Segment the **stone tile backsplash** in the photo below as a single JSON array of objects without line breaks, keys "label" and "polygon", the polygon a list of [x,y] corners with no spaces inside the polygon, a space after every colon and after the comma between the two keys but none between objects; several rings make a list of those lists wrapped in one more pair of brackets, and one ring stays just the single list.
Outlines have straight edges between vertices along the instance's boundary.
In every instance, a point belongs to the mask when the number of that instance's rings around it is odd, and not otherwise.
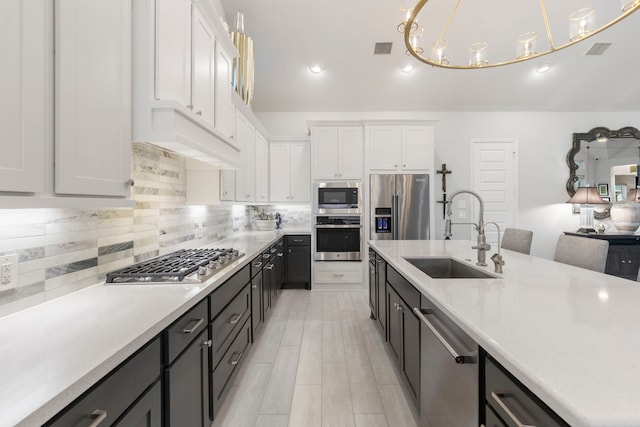
[{"label": "stone tile backsplash", "polygon": [[[132,190],[132,197],[136,202],[136,208],[54,209],[0,209],[0,254],[18,254],[18,286],[7,290],[0,289],[0,316],[103,281],[107,272],[147,259],[183,248],[200,246],[226,238],[236,233],[251,229],[249,208],[243,205],[185,206],[186,190],[185,158],[149,145],[136,143],[133,145],[132,174],[135,184]],[[311,211],[309,206],[283,206],[268,206],[268,212],[281,212],[284,227],[311,227]]]}]

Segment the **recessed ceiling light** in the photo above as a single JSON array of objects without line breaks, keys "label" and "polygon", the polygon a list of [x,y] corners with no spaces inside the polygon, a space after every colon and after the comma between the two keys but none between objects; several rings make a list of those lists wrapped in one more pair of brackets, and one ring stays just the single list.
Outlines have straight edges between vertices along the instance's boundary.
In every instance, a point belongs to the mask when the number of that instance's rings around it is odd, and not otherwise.
[{"label": "recessed ceiling light", "polygon": [[545,73],[550,70],[551,66],[551,63],[548,62],[538,66],[537,71],[539,73]]},{"label": "recessed ceiling light", "polygon": [[321,63],[318,62],[314,62],[310,65],[309,69],[314,73],[319,73],[323,71],[323,67]]},{"label": "recessed ceiling light", "polygon": [[410,73],[414,68],[413,64],[409,63],[404,63],[406,64],[402,65],[401,70],[406,73]]}]

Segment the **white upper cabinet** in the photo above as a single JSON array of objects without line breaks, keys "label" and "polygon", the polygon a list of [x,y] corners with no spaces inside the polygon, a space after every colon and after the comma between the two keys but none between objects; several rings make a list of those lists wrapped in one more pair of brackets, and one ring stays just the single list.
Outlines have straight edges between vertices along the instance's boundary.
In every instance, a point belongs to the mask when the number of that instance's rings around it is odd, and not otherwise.
[{"label": "white upper cabinet", "polygon": [[0,105],[0,135],[2,135],[2,154],[0,158],[0,191],[25,192],[40,192],[44,191],[45,175],[45,147],[52,144],[52,63],[51,8],[49,0],[3,0],[0,4],[0,55],[3,59],[3,64],[0,68],[0,92],[4,100]]},{"label": "white upper cabinet", "polygon": [[155,98],[161,100],[173,100],[178,102],[184,107],[191,108],[191,51],[192,5],[191,0],[155,0],[155,63]]},{"label": "white upper cabinet", "polygon": [[220,171],[220,201],[235,201],[235,170],[231,169],[224,169]]},{"label": "white upper cabinet", "polygon": [[240,146],[235,142],[234,129],[234,109],[231,95],[232,59],[239,54],[209,0],[134,0],[133,5],[133,79],[133,140],[152,143],[161,147],[216,166],[237,167],[240,163]]},{"label": "white upper cabinet", "polygon": [[270,147],[269,166],[270,202],[282,202],[305,203],[310,202],[311,196],[310,155],[309,142],[271,142]]},{"label": "white upper cabinet", "polygon": [[432,126],[372,126],[368,128],[369,164],[371,171],[388,171],[392,172],[433,170],[434,157],[434,134]]},{"label": "white upper cabinet", "polygon": [[313,179],[362,179],[364,164],[364,143],[362,135],[362,128],[358,126],[339,127],[329,126],[312,126],[311,130],[313,150]]},{"label": "white upper cabinet", "polygon": [[131,0],[56,0],[55,5],[55,193],[109,196],[126,196],[130,195],[131,120]]},{"label": "white upper cabinet", "polygon": [[269,202],[269,143],[260,132],[256,131],[255,136],[255,202]]},{"label": "white upper cabinet", "polygon": [[251,202],[255,202],[255,176],[256,159],[255,156],[255,128],[241,112],[237,110],[236,117],[236,140],[241,150],[241,164],[240,168],[236,170],[235,187],[236,201]]},{"label": "white upper cabinet", "polygon": [[210,27],[197,6],[193,5],[192,16],[192,62],[191,73],[192,71],[191,90],[192,108],[196,115],[200,117],[211,126],[215,125],[214,112],[215,96],[214,98],[215,80],[215,37]]}]

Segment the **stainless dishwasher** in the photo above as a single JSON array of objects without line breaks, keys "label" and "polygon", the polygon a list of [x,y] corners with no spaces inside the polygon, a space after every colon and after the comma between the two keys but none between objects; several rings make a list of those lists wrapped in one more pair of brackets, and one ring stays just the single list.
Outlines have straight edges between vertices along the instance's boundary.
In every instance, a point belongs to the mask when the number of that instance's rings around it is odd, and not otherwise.
[{"label": "stainless dishwasher", "polygon": [[438,427],[467,427],[479,425],[479,388],[478,347],[476,343],[440,310],[425,297],[421,296],[421,308],[414,307],[413,311],[421,321],[421,373],[420,408],[421,426]]}]

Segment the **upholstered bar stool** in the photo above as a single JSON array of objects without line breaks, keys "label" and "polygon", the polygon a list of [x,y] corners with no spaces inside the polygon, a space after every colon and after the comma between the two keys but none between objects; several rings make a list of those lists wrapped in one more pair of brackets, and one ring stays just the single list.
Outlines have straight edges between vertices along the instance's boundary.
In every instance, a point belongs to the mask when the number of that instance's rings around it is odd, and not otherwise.
[{"label": "upholstered bar stool", "polygon": [[502,248],[526,254],[530,254],[533,232],[528,230],[512,228],[505,228],[501,245]]},{"label": "upholstered bar stool", "polygon": [[575,236],[561,235],[558,239],[554,259],[555,261],[603,273],[605,269],[609,245],[609,242],[605,240],[585,238]]}]

